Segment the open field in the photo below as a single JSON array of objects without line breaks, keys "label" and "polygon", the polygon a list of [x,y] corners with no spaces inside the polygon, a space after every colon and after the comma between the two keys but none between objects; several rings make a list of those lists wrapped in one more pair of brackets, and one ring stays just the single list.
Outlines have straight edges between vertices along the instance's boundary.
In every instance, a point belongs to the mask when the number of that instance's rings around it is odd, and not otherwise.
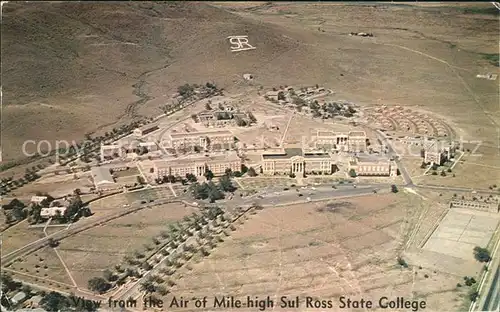
[{"label": "open field", "polygon": [[22,262],[17,261],[10,265],[9,269],[32,276],[34,278],[38,278],[49,279],[56,282],[73,286],[72,283],[54,250],[50,247],[44,247],[22,258]]},{"label": "open field", "polygon": [[51,175],[40,179],[32,183],[27,184],[13,191],[9,196],[23,197],[24,196],[31,196],[37,191],[50,194],[55,197],[59,197],[72,194],[74,190],[78,188],[83,191],[87,191],[93,185],[88,174],[83,174],[77,174],[75,180],[75,174]]},{"label": "open field", "polygon": [[206,259],[181,272],[182,279],[173,278],[177,284],[172,290],[172,295],[182,295],[186,297],[199,297],[225,294],[243,298],[247,295],[276,298],[282,295],[297,296],[314,296],[322,298],[336,298],[342,295],[360,298],[376,298],[389,293],[426,299],[429,309],[446,308],[453,310],[461,302],[453,302],[456,296],[455,285],[459,279],[448,274],[417,268],[403,269],[397,265],[396,259],[409,235],[410,226],[420,210],[417,196],[401,194],[374,195],[356,199],[332,201],[336,206],[323,203],[295,205],[281,208],[268,208],[253,215],[242,225]]},{"label": "open field", "polygon": [[126,193],[122,193],[103,198],[92,202],[89,206],[93,213],[99,215],[106,214],[120,210],[124,209],[125,206],[135,204],[144,200],[148,202],[151,200],[170,198],[174,197],[171,191],[168,187],[163,188],[147,189],[143,190],[133,191]]},{"label": "open field", "polygon": [[46,236],[44,234],[42,228],[38,229],[32,229],[28,228],[29,225],[27,221],[24,221],[9,228],[2,233],[2,255],[5,255],[29,243],[37,240]]},{"label": "open field", "polygon": [[109,222],[105,224],[74,235],[63,240],[58,248],[60,254],[68,266],[79,287],[86,288],[88,279],[95,276],[102,276],[102,271],[107,268],[111,268],[122,260],[125,255],[130,255],[137,251],[144,251],[146,245],[153,245],[152,238],[158,236],[160,232],[168,228],[169,223],[177,221],[194,212],[192,208],[177,204],[168,204],[145,209]]}]

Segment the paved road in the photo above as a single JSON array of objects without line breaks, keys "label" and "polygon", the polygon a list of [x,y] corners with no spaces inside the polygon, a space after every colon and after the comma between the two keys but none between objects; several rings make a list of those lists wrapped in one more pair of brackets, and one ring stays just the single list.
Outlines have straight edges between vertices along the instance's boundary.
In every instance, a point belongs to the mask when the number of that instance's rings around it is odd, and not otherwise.
[{"label": "paved road", "polygon": [[497,265],[495,276],[486,296],[484,303],[482,306],[480,311],[498,311],[500,308],[500,285],[499,281],[500,277],[500,271]]},{"label": "paved road", "polygon": [[388,156],[393,158],[406,184],[405,186],[408,187],[414,187],[414,184],[412,180],[405,167],[400,160],[399,156],[395,151],[390,141],[385,135],[384,133],[374,128],[372,128],[367,125],[364,125],[367,127],[373,130],[381,141],[383,143],[387,146],[388,152]]},{"label": "paved road", "polygon": [[500,242],[497,242],[495,250],[492,253],[492,259],[489,265],[490,270],[484,285],[485,289],[479,288],[480,296],[477,302],[476,308],[482,311],[499,311],[500,307]]}]

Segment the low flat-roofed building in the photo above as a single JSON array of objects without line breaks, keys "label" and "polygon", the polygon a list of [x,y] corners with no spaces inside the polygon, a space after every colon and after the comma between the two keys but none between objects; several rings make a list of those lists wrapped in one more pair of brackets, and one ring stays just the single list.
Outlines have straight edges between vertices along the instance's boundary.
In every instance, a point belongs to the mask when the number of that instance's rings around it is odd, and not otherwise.
[{"label": "low flat-roofed building", "polygon": [[159,129],[158,124],[154,123],[150,123],[139,128],[137,128],[133,130],[133,134],[137,137],[140,137],[157,130]]},{"label": "low flat-roofed building", "polygon": [[43,218],[48,218],[53,217],[59,215],[61,216],[64,215],[64,214],[67,209],[67,207],[63,206],[61,207],[56,207],[42,208],[40,212],[40,216]]},{"label": "low flat-roofed building", "polygon": [[121,146],[119,145],[106,145],[102,144],[100,148],[100,153],[102,161],[103,160],[106,158],[111,157],[121,157],[123,151]]},{"label": "low flat-roofed building", "polygon": [[217,150],[224,149],[233,149],[235,140],[234,141],[234,136],[231,131],[225,130],[218,130],[214,131],[193,132],[177,133],[170,133],[170,143],[172,148],[189,148],[198,147],[202,149],[207,149],[209,148]]},{"label": "low flat-roofed building", "polygon": [[262,170],[263,174],[269,175],[282,174],[295,174],[295,175],[312,173],[325,174],[330,174],[335,172],[336,166],[328,153],[317,152],[317,153],[304,152],[301,148],[285,148],[271,152],[265,152],[261,154]]},{"label": "low flat-roofed building", "polygon": [[496,200],[492,199],[486,200],[479,201],[481,200],[460,200],[457,199],[450,201],[450,208],[460,208],[471,209],[489,212],[493,213],[497,213],[500,212],[500,203]]},{"label": "low flat-roofed building", "polygon": [[150,152],[157,151],[159,148],[156,142],[150,141],[146,142],[140,142],[139,145],[140,148],[146,148],[148,152]]},{"label": "low flat-roofed building", "polygon": [[397,166],[395,162],[385,158],[373,156],[359,156],[357,157],[352,157],[349,163],[349,170],[354,170],[357,176],[397,176]]},{"label": "low flat-roofed building", "polygon": [[282,93],[282,90],[278,90],[280,91],[270,91],[266,92],[265,96],[270,100],[276,100],[276,101],[278,100],[278,96],[281,91]]},{"label": "low flat-roofed building", "polygon": [[42,201],[47,200],[47,196],[38,196],[34,195],[36,196],[32,196],[30,202],[34,204],[40,204]]},{"label": "low flat-roofed building", "polygon": [[21,292],[16,293],[15,295],[10,298],[12,299],[10,299],[13,304],[16,305],[22,302],[26,299],[27,296],[26,293],[25,293],[21,291]]},{"label": "low flat-roofed building", "polygon": [[180,158],[175,158],[158,160],[153,162],[153,171],[157,178],[170,175],[183,177],[188,173],[197,176],[203,176],[208,169],[216,176],[224,174],[228,168],[233,172],[241,170],[242,161],[235,151],[231,151],[225,153],[210,155],[192,155]]},{"label": "low flat-roofed building", "polygon": [[98,190],[105,190],[114,189],[119,187],[115,181],[110,171],[110,168],[106,167],[92,167],[91,172],[95,187]]}]

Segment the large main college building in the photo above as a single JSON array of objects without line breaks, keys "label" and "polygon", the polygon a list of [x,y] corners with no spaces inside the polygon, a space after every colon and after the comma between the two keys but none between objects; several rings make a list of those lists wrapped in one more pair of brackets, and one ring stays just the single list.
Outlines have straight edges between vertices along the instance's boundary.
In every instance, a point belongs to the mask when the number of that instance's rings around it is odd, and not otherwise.
[{"label": "large main college building", "polygon": [[311,153],[305,152],[300,148],[286,148],[273,152],[263,153],[261,159],[262,173],[267,175],[284,174],[306,174],[310,173],[327,174],[331,174],[335,172],[337,168],[333,160],[328,153]]}]

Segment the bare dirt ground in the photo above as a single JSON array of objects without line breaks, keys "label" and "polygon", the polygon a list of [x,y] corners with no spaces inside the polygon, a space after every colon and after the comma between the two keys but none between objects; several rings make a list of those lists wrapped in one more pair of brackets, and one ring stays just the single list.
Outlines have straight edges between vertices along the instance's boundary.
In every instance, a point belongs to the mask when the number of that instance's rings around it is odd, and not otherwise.
[{"label": "bare dirt ground", "polygon": [[41,238],[46,237],[41,229],[32,229],[28,228],[29,225],[27,221],[24,221],[9,228],[2,233],[2,255],[5,255],[29,243],[37,240]]},{"label": "bare dirt ground", "polygon": [[[498,71],[481,53],[497,53],[497,21],[495,16],[474,11],[467,13],[452,6],[437,9],[420,6],[385,4],[372,5],[332,4],[314,4],[300,5],[291,3],[261,4],[255,7],[228,3],[219,8],[204,4],[157,3],[153,4],[102,4],[84,5],[77,3],[9,3],[4,7],[2,37],[6,67],[4,71],[3,156],[7,159],[18,158],[23,140],[81,139],[84,133],[127,120],[139,114],[156,114],[178,85],[188,82],[215,81],[229,91],[238,91],[249,86],[242,81],[242,74],[249,72],[255,76],[253,85],[306,84],[319,83],[337,91],[346,98],[364,103],[384,102],[389,104],[420,105],[453,118],[470,136],[493,138],[496,133],[490,118],[498,120],[498,83],[474,78],[477,73]],[[247,33],[256,50],[238,54],[230,52],[226,36]],[[375,38],[348,37],[350,31],[366,31],[375,33]],[[30,32],[36,23],[37,36],[23,36],[18,32]],[[468,4],[472,8],[490,8],[491,4]],[[44,60],[44,63],[20,62],[19,59]],[[106,114],[100,113],[106,102]],[[187,73],[184,68],[198,68]],[[61,54],[66,61],[61,64]]]},{"label": "bare dirt ground", "polygon": [[102,276],[102,271],[107,268],[111,268],[122,260],[125,255],[131,255],[135,251],[144,251],[146,245],[153,245],[152,238],[168,228],[168,224],[194,212],[191,208],[176,204],[169,204],[141,210],[105,224],[77,234],[62,241],[58,249],[62,257],[66,263],[79,287],[86,288],[88,279],[95,276]]},{"label": "bare dirt ground", "polygon": [[[233,295],[237,297],[253,296],[277,298],[282,295],[313,296],[337,301],[339,296],[346,295],[353,297],[378,298],[383,295],[394,295],[425,299],[429,310],[445,309],[454,310],[459,303],[453,301],[457,295],[455,285],[459,279],[448,274],[417,267],[403,269],[397,265],[396,259],[411,234],[411,227],[422,208],[417,204],[418,196],[401,194],[395,195],[376,195],[350,200],[341,200],[337,208],[327,208],[325,203],[297,205],[280,208],[268,208],[252,216],[206,259],[181,272],[174,279],[177,284],[172,290],[172,295],[188,297],[198,297],[217,295]],[[333,311],[340,311],[337,306]]]},{"label": "bare dirt ground", "polygon": [[31,197],[36,192],[48,193],[52,196],[56,197],[60,197],[72,194],[75,189],[79,189],[85,192],[93,185],[88,173],[84,174],[75,174],[50,175],[42,178],[32,183],[27,184],[17,189],[8,195],[10,197]]}]

